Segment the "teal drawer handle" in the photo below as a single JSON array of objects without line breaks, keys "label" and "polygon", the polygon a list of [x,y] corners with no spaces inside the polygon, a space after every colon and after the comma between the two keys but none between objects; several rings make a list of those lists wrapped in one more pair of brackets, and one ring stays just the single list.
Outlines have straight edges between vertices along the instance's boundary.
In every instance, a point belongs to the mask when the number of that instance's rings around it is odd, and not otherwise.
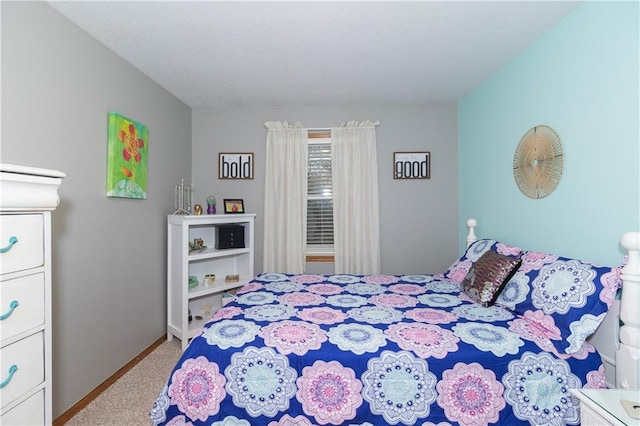
[{"label": "teal drawer handle", "polygon": [[8,312],[4,314],[0,315],[0,320],[4,320],[10,317],[14,310],[19,306],[19,302],[17,300],[13,300],[10,304],[9,306],[10,308]]},{"label": "teal drawer handle", "polygon": [[0,383],[0,389],[4,388],[12,379],[13,375],[18,371],[18,369],[17,365],[13,364],[15,365],[11,365],[9,369],[9,375],[4,381]]},{"label": "teal drawer handle", "polygon": [[9,239],[9,243],[7,246],[0,248],[0,253],[4,253],[9,251],[13,246],[14,245],[18,242],[18,238],[14,236],[11,236]]}]

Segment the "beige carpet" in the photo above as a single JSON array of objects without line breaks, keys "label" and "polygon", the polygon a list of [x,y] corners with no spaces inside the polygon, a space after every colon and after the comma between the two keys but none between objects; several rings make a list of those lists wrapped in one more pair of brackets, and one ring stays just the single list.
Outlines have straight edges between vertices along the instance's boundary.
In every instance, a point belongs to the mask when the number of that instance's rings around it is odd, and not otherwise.
[{"label": "beige carpet", "polygon": [[168,379],[172,369],[182,354],[180,340],[174,338],[171,342],[165,341],[89,404],[66,423],[65,426],[134,426],[151,424],[148,414],[152,407],[154,402]]}]

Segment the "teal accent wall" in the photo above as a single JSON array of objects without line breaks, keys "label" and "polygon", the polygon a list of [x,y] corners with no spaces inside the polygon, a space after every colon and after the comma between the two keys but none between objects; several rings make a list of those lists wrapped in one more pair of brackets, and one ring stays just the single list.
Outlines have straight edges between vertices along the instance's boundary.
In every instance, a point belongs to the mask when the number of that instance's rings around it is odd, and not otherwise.
[{"label": "teal accent wall", "polygon": [[[477,235],[517,245],[529,250],[538,250],[608,265],[620,264],[624,251],[619,242],[623,232],[640,230],[640,57],[639,26],[640,14],[638,2],[586,2],[538,39],[479,87],[461,100],[458,107],[459,159],[460,245],[462,249],[466,218],[472,217],[478,220]],[[552,127],[560,136],[564,151],[564,171],[559,185],[551,195],[537,200],[528,198],[519,191],[513,178],[513,155],[520,138],[531,128],[541,123]]]}]

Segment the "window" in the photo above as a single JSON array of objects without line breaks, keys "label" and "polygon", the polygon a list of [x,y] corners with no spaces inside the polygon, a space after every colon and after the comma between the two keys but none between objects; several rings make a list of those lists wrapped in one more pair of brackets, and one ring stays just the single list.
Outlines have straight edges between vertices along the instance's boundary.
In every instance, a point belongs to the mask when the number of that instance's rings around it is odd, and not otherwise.
[{"label": "window", "polygon": [[307,254],[308,260],[320,261],[324,260],[332,261],[334,236],[333,229],[333,200],[331,166],[331,144],[330,131],[309,131],[308,142],[308,178],[307,223]]}]

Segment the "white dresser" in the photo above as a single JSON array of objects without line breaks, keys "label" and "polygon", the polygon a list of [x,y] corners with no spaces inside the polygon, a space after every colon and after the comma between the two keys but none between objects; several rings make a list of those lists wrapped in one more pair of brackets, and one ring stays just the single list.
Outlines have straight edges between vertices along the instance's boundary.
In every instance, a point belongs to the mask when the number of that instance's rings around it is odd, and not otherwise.
[{"label": "white dresser", "polygon": [[58,171],[0,163],[0,405],[0,425],[48,425],[52,423],[52,390],[51,267],[51,213],[59,204],[58,188],[65,174]]}]

